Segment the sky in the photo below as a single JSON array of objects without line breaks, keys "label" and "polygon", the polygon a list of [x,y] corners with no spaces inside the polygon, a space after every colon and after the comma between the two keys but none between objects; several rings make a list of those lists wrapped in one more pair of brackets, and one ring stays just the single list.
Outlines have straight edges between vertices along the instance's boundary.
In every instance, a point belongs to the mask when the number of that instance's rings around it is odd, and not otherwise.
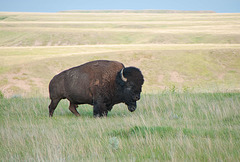
[{"label": "sky", "polygon": [[210,10],[214,11],[218,13],[240,13],[240,0],[0,0],[0,11],[19,12],[55,12],[67,10],[118,10],[123,9],[136,10],[148,9],[171,10]]}]

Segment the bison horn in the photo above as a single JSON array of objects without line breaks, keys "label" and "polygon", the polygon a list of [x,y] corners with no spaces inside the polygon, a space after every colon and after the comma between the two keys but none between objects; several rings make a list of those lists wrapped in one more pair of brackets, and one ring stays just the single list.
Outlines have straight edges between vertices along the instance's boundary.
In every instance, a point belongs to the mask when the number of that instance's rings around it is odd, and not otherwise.
[{"label": "bison horn", "polygon": [[120,73],[121,73],[121,78],[125,83],[127,80],[128,79],[124,77],[123,72],[124,68],[123,68]]}]

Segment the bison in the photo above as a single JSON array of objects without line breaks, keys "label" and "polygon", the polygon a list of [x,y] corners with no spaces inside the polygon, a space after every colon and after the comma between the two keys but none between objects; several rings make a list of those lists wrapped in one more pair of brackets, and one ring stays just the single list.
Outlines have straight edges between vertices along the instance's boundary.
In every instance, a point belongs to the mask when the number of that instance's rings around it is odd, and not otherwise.
[{"label": "bison", "polygon": [[55,110],[58,104],[61,99],[68,99],[70,102],[69,110],[77,116],[81,116],[76,109],[79,104],[88,104],[93,105],[93,113],[94,117],[99,117],[106,116],[115,104],[124,103],[128,106],[128,110],[131,112],[135,111],[136,107],[137,107],[136,102],[140,99],[140,95],[144,81],[143,75],[139,69],[135,67],[126,67],[121,63],[116,61],[100,60],[89,62],[84,64],[64,71],[53,77],[49,84],[49,93],[51,101],[49,108],[49,116],[52,117]]}]

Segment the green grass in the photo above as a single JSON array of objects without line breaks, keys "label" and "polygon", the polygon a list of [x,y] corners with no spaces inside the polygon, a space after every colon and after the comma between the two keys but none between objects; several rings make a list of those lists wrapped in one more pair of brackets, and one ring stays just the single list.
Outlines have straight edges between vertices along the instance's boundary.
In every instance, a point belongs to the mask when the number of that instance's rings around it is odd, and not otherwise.
[{"label": "green grass", "polygon": [[151,32],[157,29],[152,29],[149,31],[136,31],[136,29],[132,29],[135,31],[127,31],[130,29],[111,30],[106,30],[96,29],[90,30],[68,29],[67,28],[59,29],[52,28],[50,29],[44,29],[38,28],[34,29],[30,28],[24,29],[14,29],[9,30],[4,30],[4,29],[0,31],[0,46],[55,46],[78,45],[87,45],[91,44],[95,45],[100,44],[132,44],[136,43],[141,44],[186,44],[208,43],[223,44],[239,44],[240,40],[239,38],[240,34],[229,34],[225,33],[221,34],[208,34],[202,33],[198,34],[192,33],[181,33],[179,34],[177,30],[176,33],[159,33]]},{"label": "green grass", "polygon": [[97,159],[100,161],[110,160],[131,161],[155,160],[162,161],[239,161],[240,133],[238,126],[240,122],[240,93],[179,93],[165,92],[152,95],[148,94],[143,95],[135,112],[130,113],[125,105],[118,105],[114,107],[107,118],[92,118],[92,106],[82,105],[78,109],[82,117],[76,118],[68,109],[68,101],[62,101],[56,110],[53,118],[48,118],[48,108],[49,100],[45,98],[25,98],[17,97],[10,99],[1,99],[0,106],[1,123],[0,127],[1,149],[0,154],[2,161],[27,161],[31,160],[38,161],[94,161]]}]

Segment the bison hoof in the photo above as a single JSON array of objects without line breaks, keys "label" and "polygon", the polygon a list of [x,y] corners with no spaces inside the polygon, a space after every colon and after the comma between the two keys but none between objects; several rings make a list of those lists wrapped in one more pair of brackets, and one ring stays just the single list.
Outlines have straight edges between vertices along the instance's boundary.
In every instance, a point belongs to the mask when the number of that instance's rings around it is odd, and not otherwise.
[{"label": "bison hoof", "polygon": [[96,118],[101,117],[99,118],[106,117],[107,117],[107,113],[101,113],[99,114],[94,114],[95,119]]}]

